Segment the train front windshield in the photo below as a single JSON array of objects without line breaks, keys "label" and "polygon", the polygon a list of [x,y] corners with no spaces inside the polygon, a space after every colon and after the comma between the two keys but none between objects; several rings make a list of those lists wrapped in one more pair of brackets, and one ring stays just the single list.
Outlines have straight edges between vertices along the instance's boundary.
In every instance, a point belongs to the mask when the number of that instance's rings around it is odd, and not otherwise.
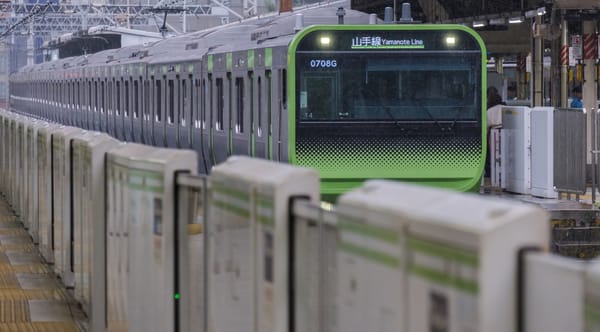
[{"label": "train front windshield", "polygon": [[398,122],[481,121],[481,51],[470,36],[465,36],[459,31],[442,32],[434,31],[387,31],[367,32],[345,31],[314,32],[314,38],[306,38],[296,53],[297,76],[296,81],[297,98],[296,103],[298,119],[302,122],[319,121],[385,121]]},{"label": "train front windshield", "polygon": [[461,26],[418,25],[350,26],[315,26],[299,34],[290,46],[290,59],[294,69],[289,75],[291,115],[289,125],[290,139],[289,154],[291,163],[318,169],[322,179],[322,193],[335,194],[351,188],[370,178],[384,178],[410,181],[463,190],[470,190],[476,187],[483,170],[485,146],[484,104],[485,82],[485,46],[475,32]]}]

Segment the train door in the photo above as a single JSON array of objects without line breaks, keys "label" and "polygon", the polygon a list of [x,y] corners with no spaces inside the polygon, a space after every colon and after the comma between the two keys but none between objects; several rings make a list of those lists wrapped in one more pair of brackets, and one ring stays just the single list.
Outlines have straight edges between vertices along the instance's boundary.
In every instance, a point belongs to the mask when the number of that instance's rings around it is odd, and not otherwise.
[{"label": "train door", "polygon": [[206,78],[202,76],[201,70],[195,69],[193,77],[194,77],[192,89],[193,89],[193,99],[191,102],[191,107],[192,109],[190,121],[191,130],[191,148],[197,152],[198,158],[198,169],[200,173],[207,173],[206,156],[204,148],[205,145],[203,128],[204,128],[205,100],[207,95],[205,91],[206,87]]},{"label": "train door", "polygon": [[124,134],[123,126],[124,120],[124,81],[122,77],[118,76],[116,79],[116,83],[115,87],[116,89],[116,93],[115,98],[116,96],[115,119],[115,128],[116,138],[122,141],[125,141]]},{"label": "train door", "polygon": [[254,72],[255,99],[253,100],[255,112],[254,113],[253,126],[254,124],[253,133],[253,146],[251,154],[255,157],[267,159],[269,158],[268,147],[267,124],[269,109],[268,105],[269,97],[268,99],[269,94],[267,84],[267,72],[263,69],[259,69]]},{"label": "train door", "polygon": [[230,144],[229,140],[230,136],[230,105],[231,73],[222,73],[215,74],[213,95],[212,116],[213,124],[214,128],[212,132],[212,140],[213,164],[217,164],[225,161],[230,154]]},{"label": "train door", "polygon": [[[199,125],[202,139],[200,143],[202,147],[202,154],[204,159],[204,163],[207,171],[213,166],[211,154],[212,142],[212,119],[213,91],[214,85],[212,75],[211,73],[203,73],[201,83],[200,81],[201,107],[199,114]],[[205,63],[202,68],[208,68]]]},{"label": "train door", "polygon": [[180,107],[179,103],[180,101],[180,75],[175,69],[175,65],[169,65],[168,68],[166,92],[166,119],[165,123],[166,133],[166,146],[172,148],[177,147],[178,143],[177,141],[178,137],[178,122]]},{"label": "train door", "polygon": [[143,82],[142,105],[142,144],[152,145],[151,124],[152,119],[151,116],[151,101],[153,97],[150,87],[152,81],[148,79],[144,79]]},{"label": "train door", "polygon": [[193,110],[194,100],[197,98],[194,94],[194,89],[193,78],[191,70],[187,73],[186,68],[183,72],[180,83],[180,92],[178,92],[180,108],[179,116],[177,121],[179,125],[178,128],[178,147],[186,149],[192,148],[191,133],[193,126]]},{"label": "train door", "polygon": [[233,155],[245,155],[249,156],[251,153],[252,111],[252,92],[253,86],[252,78],[253,74],[250,70],[252,64],[249,63],[249,59],[248,52],[240,52],[233,55],[233,61],[236,65],[233,73],[231,102],[232,128],[231,150]]},{"label": "train door", "polygon": [[132,78],[129,76],[125,76],[123,84],[123,126],[123,137],[124,141],[131,142],[133,141],[132,130],[133,123],[132,104],[132,92],[131,94],[132,86]]},{"label": "train door", "polygon": [[[71,116],[71,100],[72,94],[71,87],[71,83],[70,79],[65,79],[63,82],[63,89],[64,87],[63,96],[63,123],[70,126],[72,125],[70,121]],[[68,77],[69,72],[64,76]]]},{"label": "train door", "polygon": [[64,125],[65,124],[64,119],[65,110],[64,109],[64,103],[66,91],[63,76],[62,78],[62,74],[58,84],[59,88],[58,93],[58,122]]},{"label": "train door", "polygon": [[89,112],[91,112],[92,102],[91,96],[93,87],[92,84],[93,81],[92,74],[89,75],[91,76],[85,79],[83,86],[83,91],[85,96],[82,107],[78,115],[79,128],[87,129],[87,117]]},{"label": "train door", "polygon": [[88,77],[86,86],[87,88],[86,94],[87,94],[86,106],[81,116],[81,128],[89,129],[90,118],[92,117],[92,112],[94,105],[94,100],[92,97],[94,93],[94,81],[93,76],[89,78]]},{"label": "train door", "polygon": [[[116,138],[115,125],[115,95],[116,97],[115,88],[115,81],[114,77],[110,76],[108,78],[107,109],[108,107],[107,118],[107,126],[109,135]],[[108,72],[110,73],[110,67]]]},{"label": "train door", "polygon": [[154,109],[153,107],[154,115],[154,120],[152,123],[153,145],[163,147],[161,146],[165,146],[165,131],[164,122],[166,121],[165,116],[165,94],[166,76],[159,75],[155,78],[154,85]]},{"label": "train door", "polygon": [[134,78],[132,82],[132,119],[132,138],[134,142],[138,143],[142,143],[142,127],[141,104],[141,98],[142,94],[141,88],[142,76],[137,76],[139,77]]},{"label": "train door", "polygon": [[99,121],[99,130],[103,132],[107,132],[106,124],[107,126],[107,122],[106,97],[106,81],[102,74],[101,76],[100,74],[100,98]]},{"label": "train door", "polygon": [[73,81],[73,85],[72,88],[74,92],[73,101],[73,121],[75,126],[80,127],[81,127],[81,119],[80,121],[81,113],[80,101],[81,93],[80,82],[80,78],[78,77]]},{"label": "train door", "polygon": [[99,130],[99,120],[100,116],[99,109],[99,81],[97,77],[93,80],[92,99],[92,109],[90,113],[89,120],[88,128],[92,130]]}]

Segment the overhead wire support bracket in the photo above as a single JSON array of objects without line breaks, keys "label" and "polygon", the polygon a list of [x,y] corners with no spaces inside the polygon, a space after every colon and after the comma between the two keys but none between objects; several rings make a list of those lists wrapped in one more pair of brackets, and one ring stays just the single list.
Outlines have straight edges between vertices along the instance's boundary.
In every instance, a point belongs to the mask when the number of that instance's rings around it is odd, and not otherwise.
[{"label": "overhead wire support bracket", "polygon": [[0,33],[0,38],[4,38],[5,37],[14,30],[20,26],[26,23],[31,19],[32,19],[37,16],[44,15],[48,9],[54,3],[50,2],[49,2],[42,6],[35,6],[29,14],[28,14],[24,17],[7,28],[4,32]]}]

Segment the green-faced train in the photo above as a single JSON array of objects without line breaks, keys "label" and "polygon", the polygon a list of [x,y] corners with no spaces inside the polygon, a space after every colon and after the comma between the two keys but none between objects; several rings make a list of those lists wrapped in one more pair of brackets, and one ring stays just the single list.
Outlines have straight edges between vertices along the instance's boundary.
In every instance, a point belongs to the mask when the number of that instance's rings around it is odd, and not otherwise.
[{"label": "green-faced train", "polygon": [[126,47],[24,67],[10,76],[10,106],[12,111],[81,128],[106,132],[121,140],[168,147],[195,149],[199,157],[199,171],[205,173],[231,155],[247,155],[316,168],[322,179],[321,191],[324,196],[339,194],[370,178],[395,179],[469,191],[478,186],[484,167],[486,144],[485,108],[486,52],[482,39],[473,30],[461,25],[404,24],[369,24],[369,14],[346,9],[345,24],[338,24],[337,6],[319,6],[287,13],[249,19],[216,28],[177,36],[146,45]]}]

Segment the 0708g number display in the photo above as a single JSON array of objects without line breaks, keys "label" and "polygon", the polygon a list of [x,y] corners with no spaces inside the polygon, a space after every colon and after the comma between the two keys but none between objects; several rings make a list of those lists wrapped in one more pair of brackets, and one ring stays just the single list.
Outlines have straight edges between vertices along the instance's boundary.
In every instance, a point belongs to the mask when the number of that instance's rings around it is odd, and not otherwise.
[{"label": "0708g number display", "polygon": [[336,68],[337,66],[337,60],[314,59],[313,59],[309,61],[309,63],[311,68]]}]

